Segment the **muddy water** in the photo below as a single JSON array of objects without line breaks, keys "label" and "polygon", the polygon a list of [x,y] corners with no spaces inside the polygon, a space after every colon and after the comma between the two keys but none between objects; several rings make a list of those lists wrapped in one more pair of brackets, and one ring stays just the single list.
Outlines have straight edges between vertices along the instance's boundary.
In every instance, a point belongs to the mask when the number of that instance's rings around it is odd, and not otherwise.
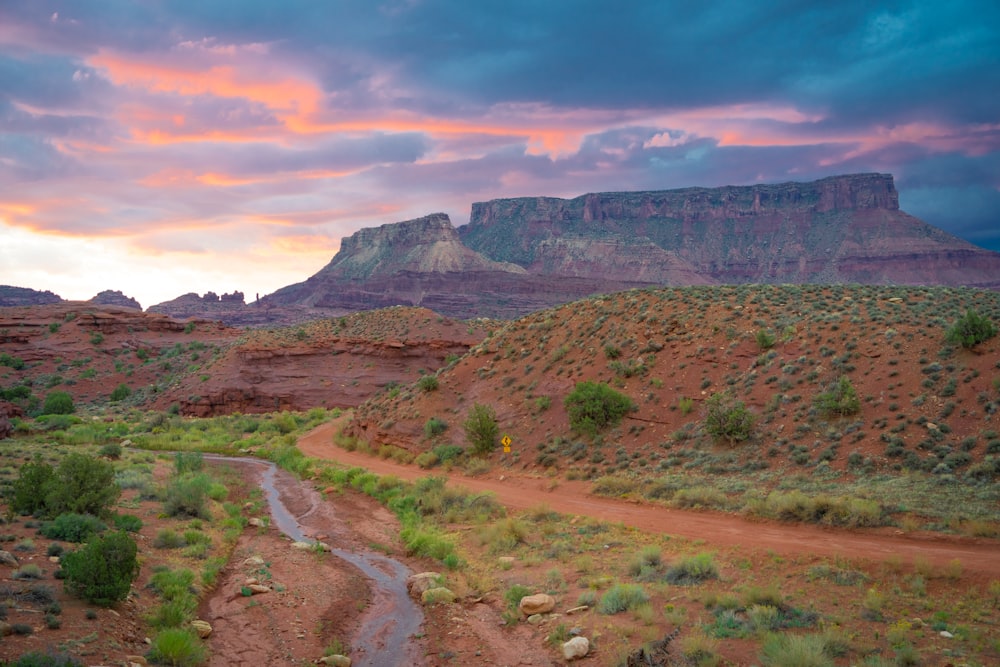
[{"label": "muddy water", "polygon": [[[359,549],[349,551],[336,547],[337,541],[347,541],[335,533],[327,536],[324,541],[331,546],[331,553],[357,568],[370,580],[372,591],[372,603],[366,611],[360,627],[352,642],[352,661],[355,666],[385,667],[423,664],[423,657],[413,639],[419,632],[423,619],[422,609],[407,595],[406,580],[411,573],[405,565],[380,553]],[[205,455],[205,459],[240,465],[252,465],[262,470],[260,485],[265,494],[274,526],[294,541],[313,542],[312,532],[308,527],[308,518],[324,500],[312,487],[268,461]],[[296,488],[309,498],[309,509],[295,513],[290,510],[282,496],[281,489]]]}]

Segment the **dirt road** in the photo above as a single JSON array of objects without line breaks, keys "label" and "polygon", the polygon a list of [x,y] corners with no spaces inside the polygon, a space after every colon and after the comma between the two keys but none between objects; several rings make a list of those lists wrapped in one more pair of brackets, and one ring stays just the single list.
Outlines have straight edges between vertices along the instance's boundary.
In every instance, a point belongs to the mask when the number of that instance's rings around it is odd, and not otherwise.
[{"label": "dirt road", "polygon": [[878,561],[897,560],[904,566],[911,566],[918,558],[940,567],[958,558],[966,575],[981,581],[1000,578],[1000,541],[931,534],[905,534],[892,529],[845,530],[806,525],[753,520],[730,514],[691,511],[624,501],[590,495],[588,482],[559,480],[556,484],[548,478],[526,477],[495,468],[488,476],[472,478],[455,472],[429,471],[336,447],[332,440],[339,423],[330,421],[299,439],[298,447],[307,456],[365,468],[380,475],[395,475],[407,481],[430,475],[446,475],[452,483],[477,492],[493,492],[500,503],[517,511],[542,506],[563,514],[586,516],[627,525],[645,531],[703,540],[711,545],[768,551],[786,555],[814,555]]}]

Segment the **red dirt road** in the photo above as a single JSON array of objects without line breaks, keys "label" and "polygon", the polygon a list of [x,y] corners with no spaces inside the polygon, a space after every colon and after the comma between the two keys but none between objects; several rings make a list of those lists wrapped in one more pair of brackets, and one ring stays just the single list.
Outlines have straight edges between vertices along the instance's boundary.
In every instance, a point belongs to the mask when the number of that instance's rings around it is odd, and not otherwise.
[{"label": "red dirt road", "polygon": [[454,472],[428,471],[388,460],[342,449],[332,443],[338,425],[336,421],[322,425],[301,438],[297,446],[306,456],[364,468],[380,475],[394,475],[407,481],[430,475],[447,476],[450,482],[476,492],[493,492],[500,503],[511,509],[520,510],[542,506],[563,514],[585,516],[623,524],[644,531],[702,540],[710,545],[767,551],[785,555],[810,555],[879,561],[892,560],[909,567],[919,558],[940,567],[958,558],[966,575],[984,581],[1000,578],[1000,541],[937,534],[904,534],[890,529],[850,530],[753,520],[727,514],[684,510],[618,500],[590,495],[588,482],[518,476],[506,470],[493,469],[488,477],[473,478]]}]

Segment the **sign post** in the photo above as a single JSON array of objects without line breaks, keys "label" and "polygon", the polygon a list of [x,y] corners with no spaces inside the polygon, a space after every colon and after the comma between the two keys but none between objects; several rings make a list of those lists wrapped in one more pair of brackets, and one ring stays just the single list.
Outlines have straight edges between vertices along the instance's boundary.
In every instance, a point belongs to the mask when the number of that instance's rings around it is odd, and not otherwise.
[{"label": "sign post", "polygon": [[501,440],[501,444],[503,445],[503,449],[504,453],[511,453],[511,446],[512,440],[509,435],[505,434]]}]

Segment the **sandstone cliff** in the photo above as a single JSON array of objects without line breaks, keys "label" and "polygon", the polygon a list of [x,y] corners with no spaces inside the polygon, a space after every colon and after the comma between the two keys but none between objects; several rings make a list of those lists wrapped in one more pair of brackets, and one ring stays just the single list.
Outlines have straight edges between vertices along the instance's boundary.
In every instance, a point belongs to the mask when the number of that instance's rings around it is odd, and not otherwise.
[{"label": "sandstone cliff", "polygon": [[62,298],[50,291],[40,291],[28,288],[4,285],[0,285],[0,307],[30,306],[35,305],[44,305],[62,302]]},{"label": "sandstone cliff", "polygon": [[[629,242],[635,249],[648,242],[704,280],[722,283],[824,283],[931,284],[1000,288],[1000,255],[971,245],[901,211],[891,174],[860,174],[826,178],[809,183],[693,188],[664,191],[590,194],[568,200],[545,197],[500,199],[473,205],[470,223],[458,231],[465,244],[492,259],[516,263],[532,271],[560,275],[571,265],[575,275],[599,276],[600,266],[585,269],[569,260],[552,261],[553,248],[571,238],[578,248],[581,238],[618,247]],[[643,262],[632,262],[647,272],[640,278],[658,282]]]},{"label": "sandstone cliff", "polygon": [[88,301],[96,305],[109,305],[142,310],[141,305],[133,298],[126,296],[121,291],[103,290]]}]

